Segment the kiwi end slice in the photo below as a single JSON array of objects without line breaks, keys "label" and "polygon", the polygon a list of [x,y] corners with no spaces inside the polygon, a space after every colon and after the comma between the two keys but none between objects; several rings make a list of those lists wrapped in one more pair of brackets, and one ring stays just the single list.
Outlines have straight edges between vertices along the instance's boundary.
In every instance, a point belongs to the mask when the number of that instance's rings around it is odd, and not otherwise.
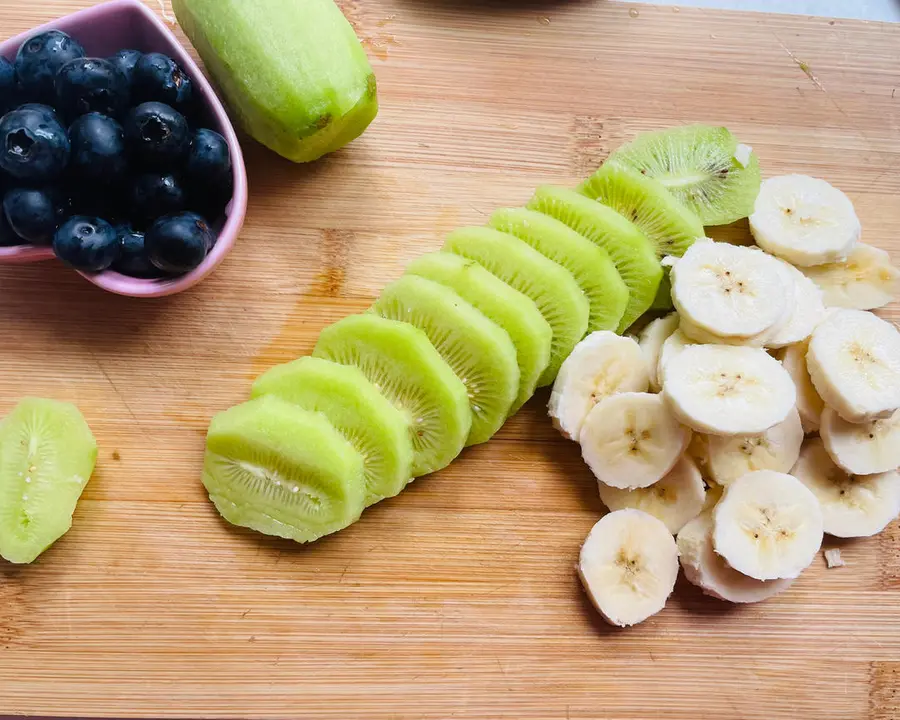
[{"label": "kiwi end slice", "polygon": [[617,328],[622,333],[650,307],[657,292],[663,272],[652,242],[638,227],[613,210],[570,189],[546,185],[538,188],[528,207],[558,220],[605,250],[613,262],[629,292],[626,308]]},{"label": "kiwi end slice", "polygon": [[513,288],[531,298],[552,329],[551,354],[550,361],[538,382],[539,386],[549,385],[554,381],[562,363],[586,333],[589,317],[589,302],[570,272],[535,250],[526,243],[511,235],[487,227],[467,227],[458,229],[447,236],[442,250],[473,260]]},{"label": "kiwi end slice", "polygon": [[515,348],[520,375],[518,394],[510,410],[510,414],[516,412],[534,393],[538,380],[548,365],[551,351],[552,330],[532,299],[512,288],[476,262],[450,253],[436,252],[419,257],[407,266],[407,273],[423,277],[448,287],[508,333]]},{"label": "kiwi end slice", "polygon": [[518,394],[520,376],[515,348],[508,334],[450,288],[420,276],[409,274],[386,287],[371,309],[380,316],[407,323],[422,330],[466,388],[472,415],[471,429],[466,442],[467,446],[487,442],[502,426]]},{"label": "kiwi end slice", "polygon": [[638,226],[654,243],[659,259],[671,255],[680,257],[695,240],[704,236],[704,227],[700,220],[692,211],[673,196],[661,183],[622,164],[607,162],[578,189],[581,193],[610,207]]},{"label": "kiwi end slice", "polygon": [[334,362],[359,368],[365,376],[403,415],[406,420],[413,449],[412,476],[417,477],[443,469],[461,452],[469,433],[472,419],[466,387],[444,360],[421,330],[408,324],[368,313],[348,317],[324,329],[321,333],[313,355]]},{"label": "kiwi end slice", "polygon": [[614,151],[609,162],[624,164],[658,181],[697,215],[704,225],[720,225],[730,223],[751,215],[760,187],[760,170],[757,156],[748,150],[747,158],[737,159],[739,141],[727,128],[702,125],[689,125],[639,135],[636,139]]},{"label": "kiwi end slice", "polygon": [[603,330],[616,331],[623,317],[628,303],[628,289],[606,251],[561,222],[547,215],[525,208],[499,209],[490,217],[489,226],[515,236],[558,264],[569,270],[587,297],[590,305],[588,332]]},{"label": "kiwi end slice", "polygon": [[413,452],[406,419],[369,381],[358,368],[311,357],[303,358],[274,367],[258,378],[253,384],[252,397],[275,395],[306,410],[322,413],[363,458],[367,507],[385,498],[397,495],[410,480]]},{"label": "kiwi end slice", "polygon": [[72,404],[47,399],[24,398],[0,424],[0,556],[13,563],[30,563],[69,530],[77,502],[94,469],[97,453],[95,438],[79,410]]}]

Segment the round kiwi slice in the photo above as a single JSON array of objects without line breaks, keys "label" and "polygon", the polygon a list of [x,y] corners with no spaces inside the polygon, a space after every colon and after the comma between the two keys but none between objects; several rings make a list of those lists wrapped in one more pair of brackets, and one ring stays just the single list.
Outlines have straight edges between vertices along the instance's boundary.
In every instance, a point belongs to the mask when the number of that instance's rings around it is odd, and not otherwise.
[{"label": "round kiwi slice", "polygon": [[380,316],[407,323],[422,330],[450,367],[466,386],[472,417],[471,429],[466,442],[467,446],[487,442],[502,426],[518,393],[520,376],[515,348],[508,333],[449,288],[420,276],[409,274],[387,286],[371,309]]},{"label": "round kiwi slice", "polygon": [[514,414],[533,394],[539,379],[549,362],[551,350],[552,330],[532,299],[509,286],[476,262],[450,253],[438,252],[421,256],[407,266],[407,273],[424,277],[448,287],[507,332],[515,347],[520,376],[518,393],[509,413]]},{"label": "round kiwi slice", "polygon": [[589,316],[589,302],[570,272],[538,252],[518,238],[491,228],[466,226],[447,235],[443,250],[475,261],[510,286],[531,298],[551,327],[553,333],[550,362],[538,382],[539,387],[552,384],[562,363],[586,333]]},{"label": "round kiwi slice", "polygon": [[680,257],[695,240],[704,236],[704,227],[698,217],[686,206],[679,201],[660,183],[652,178],[621,164],[607,162],[579,188],[579,192],[610,207],[638,226],[654,243],[659,259],[671,255]]},{"label": "round kiwi slice", "polygon": [[657,292],[663,272],[652,243],[638,227],[613,210],[570,189],[546,185],[538,188],[528,207],[556,219],[605,250],[611,259],[628,290],[627,305],[618,325],[617,331],[623,332],[650,307]]},{"label": "round kiwi slice", "polygon": [[408,324],[367,313],[348,317],[324,329],[321,333],[313,355],[341,364],[356,366],[390,402],[403,413],[408,425],[413,451],[412,476],[418,477],[438,470],[448,465],[462,450],[471,427],[472,418],[466,388],[421,330]]},{"label": "round kiwi slice", "polygon": [[740,151],[738,139],[726,128],[703,125],[688,125],[640,135],[631,142],[622,146],[611,155],[610,162],[624,164],[656,180],[696,214],[704,225],[727,224],[751,215],[760,187],[760,170],[757,156],[745,145]]},{"label": "round kiwi slice", "polygon": [[519,238],[550,259],[569,270],[587,297],[590,307],[588,332],[603,330],[616,331],[623,317],[628,303],[629,291],[609,256],[605,250],[554,218],[526,208],[508,208],[496,211],[491,217],[489,223],[491,227]]},{"label": "round kiwi slice", "polygon": [[413,452],[406,418],[377,390],[358,368],[311,357],[305,357],[274,367],[258,378],[253,384],[252,397],[274,395],[310,411],[323,413],[331,423],[350,443],[363,458],[366,493],[365,503],[367,507],[385,498],[397,495],[410,480]]},{"label": "round kiwi slice", "polygon": [[13,563],[30,563],[69,530],[77,502],[93,471],[97,455],[96,440],[78,408],[71,404],[48,399],[24,398],[0,424],[0,556]]},{"label": "round kiwi slice", "polygon": [[271,395],[258,398],[226,410],[213,418],[208,433],[202,481],[219,513],[230,523],[303,543],[343,529],[358,519],[364,507],[365,489],[362,457],[321,413],[312,412]]}]

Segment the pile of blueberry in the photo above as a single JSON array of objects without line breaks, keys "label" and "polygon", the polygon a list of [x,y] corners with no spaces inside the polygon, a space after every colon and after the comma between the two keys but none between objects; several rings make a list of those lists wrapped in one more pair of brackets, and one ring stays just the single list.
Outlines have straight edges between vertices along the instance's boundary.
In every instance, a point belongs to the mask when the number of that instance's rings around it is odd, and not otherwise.
[{"label": "pile of blueberry", "polygon": [[78,270],[96,272],[110,268],[132,277],[151,278],[182,274],[200,265],[216,240],[209,221],[221,216],[233,190],[231,160],[224,137],[203,127],[204,111],[193,92],[191,80],[175,61],[162,54],[123,50],[106,59],[86,57],[84,49],[76,40],[61,31],[49,31],[28,39],[19,49],[13,64],[0,56],[0,191],[3,211],[0,215],[0,246],[51,245],[57,257]]}]

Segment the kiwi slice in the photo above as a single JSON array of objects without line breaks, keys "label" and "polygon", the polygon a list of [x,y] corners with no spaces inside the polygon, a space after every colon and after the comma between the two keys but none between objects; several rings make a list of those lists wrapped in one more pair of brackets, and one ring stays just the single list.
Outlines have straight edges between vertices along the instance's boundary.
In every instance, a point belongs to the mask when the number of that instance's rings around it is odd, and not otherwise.
[{"label": "kiwi slice", "polygon": [[471,427],[472,420],[466,387],[442,358],[423,331],[411,325],[367,313],[347,317],[323,330],[314,351],[313,356],[359,368],[366,377],[404,416],[407,422],[413,451],[412,476],[418,477],[441,469],[449,464],[463,448]]},{"label": "kiwi slice", "polygon": [[590,307],[588,331],[610,330],[615,331],[618,327],[627,307],[629,294],[628,289],[606,251],[556,219],[538,212],[523,208],[497,210],[490,218],[489,226],[515,236],[569,271],[587,297]]},{"label": "kiwi slice", "polygon": [[331,423],[350,443],[363,458],[366,493],[365,503],[367,507],[385,498],[397,495],[410,480],[413,452],[406,418],[377,390],[358,368],[334,363],[320,358],[304,357],[295,361],[274,367],[258,378],[253,384],[252,397],[274,395],[310,411],[323,413]]},{"label": "kiwi slice", "polygon": [[664,310],[665,311],[670,310],[674,307],[671,294],[671,289],[670,268],[664,268],[664,272],[657,292],[650,309],[656,311]]},{"label": "kiwi slice", "polygon": [[680,257],[695,240],[704,236],[704,227],[698,217],[686,206],[679,201],[660,183],[652,178],[621,164],[607,162],[578,188],[581,193],[610,207],[638,226],[654,243],[659,259],[671,255]]},{"label": "kiwi slice", "polygon": [[451,289],[500,327],[507,332],[515,348],[520,375],[518,393],[509,414],[516,412],[533,394],[541,375],[548,365],[551,351],[552,330],[532,299],[509,286],[476,262],[450,253],[437,252],[421,256],[407,266],[407,272],[439,283]]},{"label": "kiwi slice", "polygon": [[528,207],[558,220],[605,250],[613,262],[629,293],[625,310],[616,330],[623,332],[650,307],[656,294],[663,272],[652,243],[638,227],[613,210],[569,189],[547,185],[538,188]]},{"label": "kiwi slice", "polygon": [[526,243],[511,235],[487,227],[467,227],[456,230],[447,236],[443,250],[475,261],[507,284],[532,299],[552,329],[551,356],[547,367],[538,382],[539,386],[549,385],[554,381],[561,365],[588,330],[589,302],[570,272],[535,250]]},{"label": "kiwi slice", "polygon": [[24,398],[0,424],[0,556],[13,563],[30,563],[69,530],[77,502],[94,469],[97,455],[96,440],[78,408],[71,404],[48,399]]},{"label": "kiwi slice", "polygon": [[760,187],[760,170],[757,156],[746,146],[740,152],[738,139],[726,128],[703,125],[689,125],[639,135],[635,140],[619,148],[610,158],[610,162],[624,164],[658,181],[680,201],[693,211],[704,225],[720,225],[730,223],[751,215]]},{"label": "kiwi slice", "polygon": [[309,542],[347,527],[358,519],[364,507],[365,489],[362,457],[322,414],[306,410],[270,394],[231,408],[214,417],[208,431],[202,481],[219,513],[230,523],[299,542]]},{"label": "kiwi slice", "polygon": [[520,376],[515,348],[508,334],[450,288],[416,275],[406,275],[385,288],[371,310],[383,317],[407,323],[422,330],[466,388],[473,422],[465,445],[470,446],[488,441],[502,426],[518,393]]}]

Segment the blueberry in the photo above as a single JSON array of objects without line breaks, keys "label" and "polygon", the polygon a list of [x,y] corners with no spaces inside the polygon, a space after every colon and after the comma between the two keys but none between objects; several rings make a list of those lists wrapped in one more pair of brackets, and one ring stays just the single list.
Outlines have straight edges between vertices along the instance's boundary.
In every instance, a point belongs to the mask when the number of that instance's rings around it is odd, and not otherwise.
[{"label": "blueberry", "polygon": [[70,145],[66,132],[56,119],[42,111],[32,107],[8,112],[0,121],[0,167],[16,179],[40,182],[52,180],[60,175],[66,167],[70,152]]},{"label": "blueberry", "polygon": [[158,218],[147,231],[145,239],[147,253],[152,263],[158,268],[166,272],[180,274],[193,270],[203,261],[215,242],[214,234],[205,219],[196,213],[186,212]]},{"label": "blueberry", "polygon": [[149,168],[164,170],[173,168],[179,165],[187,152],[190,141],[190,136],[187,122],[183,115],[171,107],[162,103],[146,102],[131,110],[126,119],[125,126],[126,139],[129,147],[139,161]]},{"label": "blueberry", "polygon": [[46,102],[52,102],[54,97],[54,80],[57,72],[67,62],[74,59],[84,57],[85,53],[83,47],[66,33],[54,29],[35,36],[25,41],[18,50],[15,62],[15,66],[21,90],[26,98]]},{"label": "blueberry", "polygon": [[130,200],[131,207],[136,217],[144,221],[151,221],[161,216],[179,212],[185,209],[186,205],[185,193],[178,178],[172,174],[144,173],[136,177],[131,185]]},{"label": "blueberry", "polygon": [[18,82],[14,66],[11,62],[0,55],[0,115],[12,109],[18,104],[19,94]]},{"label": "blueberry", "polygon": [[144,233],[136,231],[129,225],[120,225],[115,228],[121,245],[121,254],[118,260],[113,264],[112,269],[124,275],[139,278],[156,278],[161,276],[161,271],[151,263],[145,251],[145,238]]},{"label": "blueberry", "polygon": [[7,247],[23,245],[24,243],[12,229],[4,213],[0,212],[0,247]]},{"label": "blueberry", "polygon": [[134,67],[133,82],[134,99],[140,102],[156,101],[163,102],[181,109],[189,107],[193,93],[192,81],[179,65],[169,57],[160,53],[148,53],[140,58]]},{"label": "blueberry", "polygon": [[231,173],[232,165],[228,146],[224,137],[211,129],[201,128],[193,133],[185,165],[185,172],[192,181],[204,182],[214,178],[218,179]]},{"label": "blueberry", "polygon": [[3,200],[3,208],[4,214],[11,228],[23,240],[36,245],[48,245],[52,242],[54,234],[63,218],[63,207],[59,195],[55,190],[49,189],[15,188],[6,193]]},{"label": "blueberry", "polygon": [[72,60],[61,67],[56,76],[55,84],[57,107],[71,119],[90,112],[98,112],[111,116],[117,116],[124,112],[128,104],[129,94],[126,78],[112,63],[103,59],[85,57]]},{"label": "blueberry", "polygon": [[36,103],[27,103],[19,106],[18,110],[32,110],[38,112],[49,121],[60,122],[60,119],[54,107],[46,104]]},{"label": "blueberry", "polygon": [[107,60],[112,64],[125,76],[127,83],[130,89],[133,83],[134,69],[138,61],[142,56],[141,51],[130,49],[124,49],[119,51]]},{"label": "blueberry", "polygon": [[121,255],[121,244],[115,229],[107,221],[97,217],[75,216],[66,221],[56,232],[53,241],[54,253],[63,261],[75,269],[87,272],[99,272],[111,266]]},{"label": "blueberry", "polygon": [[128,163],[123,127],[115,120],[99,113],[93,112],[81,116],[69,127],[69,138],[71,147],[70,166],[71,172],[81,178],[107,182],[115,180],[125,173]]}]

